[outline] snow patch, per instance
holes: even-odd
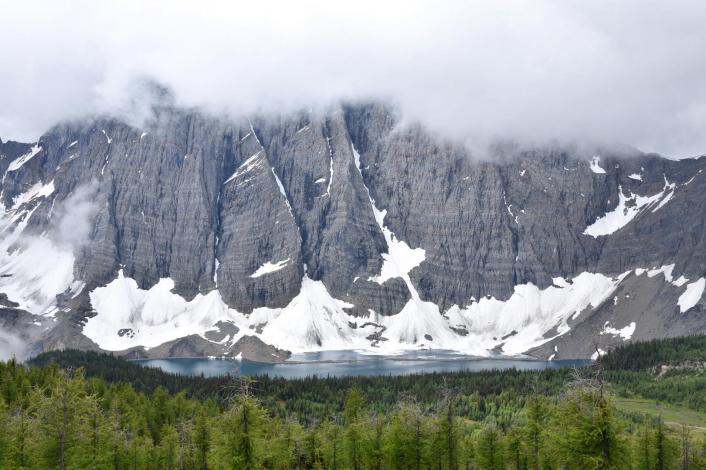
[[[642,176],[641,174],[633,173],[628,176],[628,178],[638,181],[642,181]]]
[[[519,224],[518,220],[518,216],[513,213],[512,208],[512,204],[508,204],[507,202],[505,193],[503,193],[503,197],[504,203],[509,214],[516,224]]]
[[[326,192],[322,197],[330,197],[330,192],[332,184],[334,172],[334,162],[332,154],[332,152],[329,141],[329,138],[327,138],[327,144],[329,145],[330,159],[330,173],[327,187]]]
[[[659,274],[663,274],[666,281],[672,283],[673,279],[672,273],[675,266],[673,263],[669,265],[665,265],[659,268],[655,268],[647,271],[647,276],[650,278],[657,276]]]
[[[294,220],[294,216],[291,204],[290,205],[289,199],[285,191],[285,189],[281,181],[277,175],[274,168],[272,166],[271,171],[275,179],[277,185],[281,194],[284,198],[286,204],[290,214]]]
[[[25,204],[39,197],[47,197],[55,191],[53,180],[48,183],[44,184],[37,182],[25,192],[18,195],[13,198],[12,210],[16,210]]]
[[[653,213],[661,208],[671,200],[674,195],[676,188],[676,183],[669,183],[665,175],[664,177],[665,185],[663,190],[661,194],[664,196],[657,206],[652,211]]]
[[[348,322],[351,318],[342,310],[353,305],[333,298],[322,283],[303,276],[300,293],[283,309],[279,309],[275,317],[271,319],[263,329],[262,337],[263,341],[294,351],[321,349],[350,349],[361,345],[360,338],[353,334]],[[256,312],[260,315],[265,312]]]
[[[242,175],[262,166],[261,151],[259,151],[251,156],[243,162],[229,178],[224,181],[224,185],[241,175]]]
[[[287,259],[273,263],[268,261],[258,268],[250,277],[253,278],[257,278],[262,276],[268,274],[278,271],[284,268],[289,262],[291,258],[287,258]]]
[[[636,322],[632,322],[626,326],[621,329],[617,329],[610,326],[609,322],[605,322],[601,335],[608,334],[621,337],[624,340],[630,340],[636,328]]]
[[[682,295],[679,298],[677,303],[681,313],[684,313],[690,309],[697,305],[703,295],[706,285],[706,278],[702,277],[696,281],[687,285],[686,289]]]
[[[59,246],[46,236],[30,236],[22,233],[27,225],[33,210],[19,213],[13,210],[3,213],[0,219],[0,283],[0,292],[7,294],[9,299],[18,303],[19,307],[37,315],[47,315],[56,310],[56,296],[61,293],[81,291],[82,283],[75,281],[73,276],[74,256],[70,250]],[[48,185],[43,185],[44,194],[48,195]],[[43,190],[38,190],[33,197],[21,198],[30,200]]]
[[[6,173],[10,172],[15,171],[39,153],[42,149],[42,147],[36,144],[35,144],[28,153],[21,156],[14,160],[9,164],[7,168]]]
[[[604,174],[607,172],[600,165],[600,156],[594,156],[591,161],[590,164],[590,169],[593,173],[598,174]]]
[[[657,210],[671,198],[673,191],[670,185],[666,185],[662,191],[652,196],[641,196],[633,193],[628,197],[623,191],[622,186],[618,186],[618,195],[619,201],[615,209],[597,218],[595,222],[587,227],[583,233],[591,236],[595,238],[611,234],[624,227],[636,217],[643,210],[661,201],[654,210]]]

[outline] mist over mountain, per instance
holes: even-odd
[[[249,115],[259,112],[291,112],[305,107],[324,108],[342,99],[383,101],[394,104],[406,121],[419,122],[433,131],[480,149],[497,138],[540,144],[555,139],[622,143],[677,159],[706,153],[706,91],[703,86],[706,6],[700,1],[665,2],[646,5],[638,1],[565,2],[516,0],[499,4],[484,2],[321,2],[310,0],[295,3],[274,1],[226,5],[219,2],[171,2],[168,9],[155,2],[93,2],[82,0],[53,5],[42,2],[10,2],[3,6],[3,27],[0,31],[0,137],[31,142],[57,122],[96,113],[116,114],[130,122],[139,110],[135,82],[147,78],[173,89],[178,106],[196,106],[212,114]]]

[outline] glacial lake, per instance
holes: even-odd
[[[353,351],[330,351],[295,354],[285,363],[275,364],[259,363],[245,360],[193,358],[177,358],[133,361],[147,367],[157,367],[167,372],[185,375],[202,375],[208,377],[224,375],[245,375],[249,376],[264,375],[292,378],[339,376],[361,376],[402,375],[437,372],[476,371],[499,369],[533,370],[554,369],[569,367],[580,367],[591,363],[591,360],[562,360],[548,361],[532,359],[503,357],[483,358],[465,355],[448,351],[415,351],[392,355],[378,355]]]

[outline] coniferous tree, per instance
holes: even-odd
[[[652,445],[654,449],[654,468],[657,470],[670,470],[676,468],[678,457],[678,450],[676,442],[670,436],[667,428],[661,418],[659,418],[654,428],[652,440]]]
[[[495,424],[491,423],[483,428],[478,436],[475,454],[479,467],[486,470],[500,470],[505,468],[505,460],[501,432]]]
[[[354,387],[349,392],[346,399],[344,407],[345,425],[345,437],[349,467],[353,470],[362,470],[364,456],[363,453],[363,448],[365,436],[365,425],[362,420],[364,401],[359,389]]]
[[[206,415],[202,410],[196,418],[194,433],[195,457],[195,463],[194,468],[197,470],[208,470],[208,456],[210,441],[210,436],[209,423]]]
[[[654,447],[653,446],[653,430],[649,421],[646,421],[637,440],[635,452],[633,453],[637,470],[652,470],[656,468]]]
[[[324,468],[332,470],[344,470],[343,459],[343,431],[340,425],[330,418],[321,425],[321,434],[323,438],[322,452],[323,456]]]
[[[263,430],[267,423],[266,414],[255,399],[244,394],[238,396],[234,404],[222,417],[217,424],[220,430],[213,442],[212,463],[211,467],[238,470],[253,470],[259,467],[262,457],[262,444]]]
[[[562,399],[555,415],[553,441],[553,452],[563,466],[568,469],[594,469],[598,470],[623,469],[627,467],[627,446],[625,440],[621,437],[619,424],[614,414],[614,409],[607,396],[602,381],[583,381],[573,385]]]
[[[440,411],[437,418],[437,430],[438,434],[434,451],[447,470],[457,470],[458,448],[458,433],[455,414],[455,397],[447,392],[445,397],[441,404]]]
[[[8,437],[8,445],[5,457],[5,463],[8,468],[26,469],[30,468],[34,453],[32,451],[32,440],[37,438],[31,431],[33,424],[31,419],[23,408],[18,407],[16,411],[11,415],[8,421],[7,433]]]
[[[381,417],[376,415],[370,418],[369,426],[370,430],[369,435],[369,441],[366,446],[368,450],[366,458],[367,462],[367,468],[371,470],[383,470],[384,456],[384,445],[383,445],[385,426],[385,422]]]
[[[401,403],[390,421],[386,447],[387,458],[389,467],[393,469],[406,470],[420,470],[427,461],[425,447],[428,431],[422,412],[418,404],[413,402]]]
[[[90,434],[87,424],[91,400],[87,398],[84,378],[80,370],[73,374],[62,371],[58,373],[53,385],[46,394],[39,390],[32,396],[33,412],[36,417],[37,434],[39,447],[39,456],[47,467],[56,467],[61,470],[65,470],[72,459],[82,459],[81,453],[86,451],[81,444],[85,444],[80,437]]]
[[[547,425],[548,407],[547,401],[545,397],[535,393],[527,400],[526,409],[527,423],[524,429],[525,433],[524,439],[527,450],[527,459],[528,467],[535,470],[540,470],[542,466],[542,455],[544,448],[544,437]]]

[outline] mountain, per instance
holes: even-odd
[[[440,137],[420,126],[400,123],[391,108],[379,103],[356,103],[316,112],[233,118],[216,117],[191,109],[162,106],[140,127],[111,117],[58,124],[33,144],[0,143],[2,238],[0,249],[0,342],[24,348],[26,354],[66,347],[120,351],[133,357],[189,355],[239,355],[281,359],[284,350],[441,348],[482,355],[527,353],[544,358],[588,357],[626,341],[706,332],[705,276],[706,158],[672,160],[626,148],[591,149],[559,144],[525,148],[509,143],[496,144],[490,154],[478,159],[462,144]]]

